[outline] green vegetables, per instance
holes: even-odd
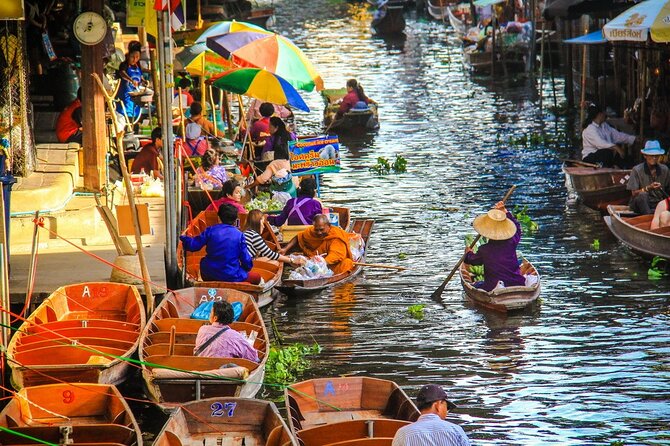
[[[272,345],[270,349],[265,368],[264,384],[287,385],[296,382],[299,375],[311,366],[311,361],[305,357],[321,353],[321,348],[319,344],[315,342],[310,346],[299,343],[284,346]]]
[[[600,243],[599,239],[594,239],[591,245],[591,248],[596,251],[599,251],[600,249]]]
[[[249,202],[244,206],[248,211],[256,209],[266,212],[281,211],[284,206],[282,203],[272,199],[271,194],[267,192],[263,192],[258,194],[258,196]]]
[[[668,261],[664,258],[657,256],[655,256],[651,262],[651,266],[648,270],[648,280],[659,280],[663,277],[668,275],[667,271]]]
[[[386,157],[377,157],[377,164],[369,168],[371,171],[379,175],[387,175],[392,171],[397,174],[400,173],[405,173],[407,170],[407,160],[400,155],[396,155],[395,161],[392,164]]]
[[[531,219],[527,212],[528,209],[526,205],[522,208],[515,206],[512,213],[519,222],[524,231],[532,233],[539,230],[539,225]]]
[[[473,282],[477,282],[485,280],[484,279],[484,266],[482,265],[470,265],[469,268],[469,272],[473,274]]]
[[[407,312],[408,312],[410,316],[420,321],[423,320],[424,316],[424,312],[425,304],[415,304],[417,305],[412,305],[407,308]]]

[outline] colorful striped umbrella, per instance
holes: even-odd
[[[210,49],[226,58],[230,59],[234,64],[243,67],[250,67],[263,68],[284,78],[296,88],[306,91],[319,90],[323,90],[323,80],[302,51],[289,40],[279,35],[247,31],[240,31],[207,38],[207,45]]]
[[[208,37],[216,36],[228,33],[232,33],[242,31],[252,31],[269,34],[273,33],[257,25],[241,21],[234,21],[225,21],[212,23],[196,40],[195,43],[205,43]]]
[[[670,0],[647,0],[636,5],[630,8],[607,23],[603,28],[603,34],[608,41],[631,41],[646,42],[650,34],[651,40],[658,43],[666,43],[670,42]]]
[[[309,112],[309,108],[294,87],[281,77],[264,69],[252,68],[236,68],[223,73],[212,80],[214,86],[227,91],[244,95],[274,104],[289,105],[304,111]]]
[[[218,75],[232,68],[233,64],[228,60],[208,49],[204,43],[187,46],[175,56],[175,60],[187,71],[192,75],[201,76],[208,78]]]

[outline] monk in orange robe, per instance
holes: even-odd
[[[284,249],[279,252],[285,254],[298,246],[306,256],[311,257],[318,254],[323,256],[329,268],[336,274],[345,273],[353,269],[354,265],[353,256],[349,244],[349,234],[339,227],[331,226],[327,217],[321,214],[317,214],[313,220],[313,226],[302,232],[292,239]]]

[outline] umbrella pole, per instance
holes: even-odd
[[[539,82],[539,109],[541,115],[543,106],[543,95],[544,73],[544,62],[545,40],[545,36],[546,20],[543,19],[541,30],[541,38],[540,61],[540,65],[539,69],[540,73]]]
[[[645,112],[646,106],[646,92],[647,86],[646,63],[647,49],[646,47],[640,50],[640,69],[641,77],[640,81],[641,87],[641,98],[640,119],[639,123],[640,123],[639,130],[640,138],[644,135]]]
[[[220,104],[223,104],[223,109],[222,113],[225,113],[225,117],[227,125],[227,131],[226,133],[229,139],[233,136],[233,130],[230,105],[228,99],[228,93],[223,91],[224,90],[219,90],[220,100]]]
[[[586,89],[586,73],[587,69],[586,65],[587,61],[587,45],[583,45],[582,54],[582,71],[581,88],[580,111],[580,125],[584,122],[585,118],[585,111]],[[584,35],[588,34],[588,26],[585,29]]]
[[[209,88],[210,103],[211,105],[213,114],[214,132],[214,136],[218,138],[218,122],[216,110],[213,93],[213,89],[211,84],[210,83]]]

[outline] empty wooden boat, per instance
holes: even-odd
[[[172,413],[168,421],[153,443],[154,446],[182,446],[227,445],[287,446],[299,446],[273,403],[268,401],[242,398],[222,398],[218,397],[184,404]]]
[[[285,389],[285,402],[288,415],[289,427],[303,446],[345,445],[349,446],[378,445],[391,446],[393,437],[398,429],[416,420],[420,414],[413,402],[398,385],[391,381],[365,377],[345,377],[343,378],[325,378],[308,380],[293,385]]]
[[[0,443],[4,446],[21,445],[50,444],[98,446],[143,446],[142,436],[137,423],[128,405],[116,387],[112,385],[81,383],[79,384],[54,384],[23,388],[11,398],[0,414],[0,425],[4,428],[0,433]]]
[[[90,282],[64,286],[57,289],[26,319],[13,336],[7,349],[8,363],[11,369],[13,386],[17,388],[57,382],[86,382],[108,384],[120,384],[125,378],[131,363],[123,359],[131,356],[137,349],[139,336],[145,325],[146,319],[143,303],[137,289],[131,285],[102,282]]]
[[[291,280],[284,278],[278,289],[287,294],[307,294],[317,292],[326,288],[341,284],[351,280],[362,271],[362,266],[355,265],[353,269],[344,273],[336,274],[329,277],[298,280]],[[365,258],[369,245],[369,240],[375,220],[367,219],[354,219],[348,232],[360,234],[365,244],[365,251],[361,258],[357,259],[356,262],[365,262]]]
[[[592,209],[606,213],[608,205],[620,205],[627,204],[631,196],[631,192],[625,188],[631,171],[627,170],[607,168],[577,167],[571,167],[566,165],[562,168],[566,176],[566,185],[569,191],[574,193],[583,204]]]
[[[170,403],[180,403],[212,397],[254,397],[262,385],[265,365],[269,348],[269,338],[257,304],[251,295],[237,290],[194,287],[168,293],[156,309],[140,339],[139,357],[142,362],[142,372],[148,395],[164,409],[174,408]],[[190,315],[199,304],[211,300],[226,300],[231,303],[239,302],[244,306],[239,320],[230,324],[230,328],[244,334],[253,344],[258,353],[260,363],[240,358],[228,358],[193,356],[198,329],[208,321],[191,319]]]
[[[180,240],[177,247],[178,265],[184,273],[186,284],[199,287],[235,289],[253,295],[259,306],[264,307],[273,301],[272,291],[282,278],[284,263],[264,258],[255,259],[252,270],[260,274],[263,279],[263,283],[258,285],[247,282],[235,282],[203,281],[200,275],[200,262],[206,254],[206,246],[197,252],[188,252],[184,251]],[[215,211],[201,211],[189,224],[184,234],[193,237],[203,233],[206,228],[221,223]],[[266,222],[262,235],[270,248],[276,250],[279,244],[275,235]],[[240,214],[240,226],[244,228],[245,214]],[[187,264],[184,272],[183,270],[183,264]]]
[[[541,290],[540,275],[532,264],[523,257],[520,269],[522,275],[531,275],[536,277],[532,286],[515,286],[496,289],[489,292],[474,286],[473,282],[474,276],[469,270],[470,265],[463,262],[459,269],[461,280],[466,296],[474,303],[496,311],[504,312],[521,310],[527,307],[537,300]]]
[[[635,214],[626,206],[617,206],[611,205],[607,207],[608,215],[604,219],[608,227],[615,237],[631,249],[642,256],[649,257],[659,256],[667,259],[670,258],[670,227],[662,227],[650,231],[650,227],[653,215],[639,215]]]

